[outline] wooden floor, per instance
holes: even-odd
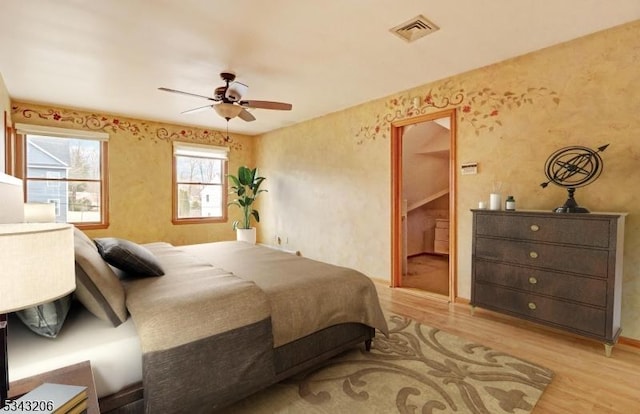
[[[422,254],[409,257],[407,262],[407,274],[403,275],[401,285],[402,287],[415,288],[435,293],[446,296],[449,294],[449,257],[444,255]]]
[[[514,318],[477,308],[472,317],[469,305],[460,303],[450,304],[403,289],[392,289],[382,283],[376,283],[382,307],[387,311],[407,316],[428,325],[544,366],[555,371],[555,377],[534,409],[533,414],[586,413],[640,413],[640,349],[627,345],[620,344],[616,345],[610,358],[605,357],[602,344]]]

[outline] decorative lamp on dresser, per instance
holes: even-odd
[[[601,213],[569,214],[535,211],[505,211],[473,210],[473,226],[471,306],[484,308],[518,317],[602,341],[605,347],[605,354],[609,356],[620,334],[622,269],[625,213]]]

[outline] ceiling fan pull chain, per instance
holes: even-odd
[[[231,140],[229,136],[229,126],[228,128],[229,122],[229,118],[226,118],[226,136],[224,140],[225,142],[230,143],[231,143]]]

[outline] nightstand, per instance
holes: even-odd
[[[16,381],[10,383],[9,396],[10,399],[15,399],[28,392],[45,382],[83,386],[87,386],[88,399],[87,414],[98,414],[100,413],[93,375],[89,360],[76,364],[54,370]]]

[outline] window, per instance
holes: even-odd
[[[226,180],[228,148],[178,142],[174,142],[173,151],[174,202],[173,209],[173,222],[179,224],[183,223],[220,222],[227,220],[226,195],[227,191]]]
[[[56,206],[56,221],[72,223],[81,228],[104,228],[108,225],[107,208],[108,203],[107,160],[107,150],[108,134],[88,131],[33,126],[17,124],[18,140],[17,150],[18,167],[25,184],[26,202],[53,202]]]
[[[60,182],[56,179],[62,178],[60,172],[61,171],[46,171],[46,179],[51,179],[46,182],[47,187],[59,188],[60,184]]]

